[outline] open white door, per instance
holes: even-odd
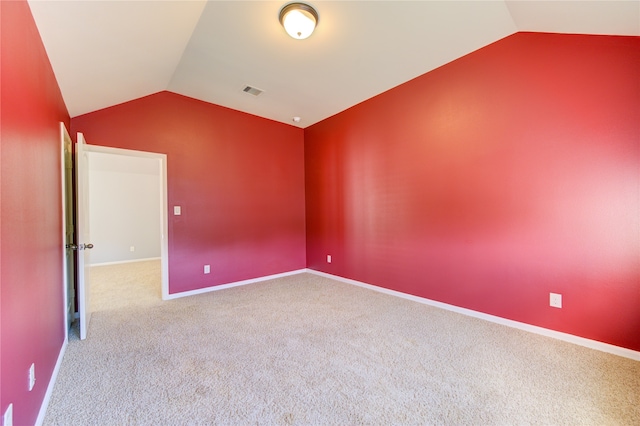
[[[64,246],[64,254],[62,262],[63,268],[63,274],[65,310],[65,340],[68,340],[68,332],[74,320],[74,315],[76,310],[75,263],[75,250],[77,247],[74,243],[75,237],[73,203],[73,143],[64,123],[60,122],[61,136],[61,183],[62,197],[61,201],[62,209],[62,239]]]
[[[94,247],[90,242],[89,211],[89,159],[88,152],[85,150],[86,144],[82,133],[78,133],[76,147],[76,186],[77,202],[76,207],[77,255],[77,262],[78,274],[77,279],[78,301],[78,306],[80,326],[80,339],[85,340],[91,317],[90,296],[90,249]]]

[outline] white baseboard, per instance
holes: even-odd
[[[597,350],[627,358],[640,361],[640,352],[625,348],[569,334],[508,319],[440,302],[425,298],[404,293],[326,273],[307,268],[306,272],[321,276],[345,283],[354,285],[387,294],[436,307],[458,313],[480,319],[549,337]]]
[[[161,260],[161,257],[154,257],[150,258],[146,258],[129,260],[120,261],[108,262],[97,263],[93,263],[89,266],[104,266],[122,264],[123,264],[148,261],[157,260]]]
[[[231,288],[255,283],[284,277],[304,273],[308,271],[306,268],[297,270],[256,278],[219,285],[188,291],[171,294],[162,299],[169,300],[184,297]]]
[[[43,423],[49,403],[62,362],[67,347],[68,341],[66,337],[62,346],[59,353],[55,366],[48,384],[46,392],[40,408],[39,413],[35,425],[37,426],[41,426]]]

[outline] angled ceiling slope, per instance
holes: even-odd
[[[293,40],[278,23],[278,14],[285,1],[73,1],[29,0],[30,5],[71,116],[76,116],[165,90],[300,127],[306,127],[402,83],[518,31],[622,35],[640,35],[640,3],[636,0],[610,1],[482,1],[310,1],[320,15],[318,28],[308,40]],[[264,90],[258,97],[242,91],[248,85]],[[302,118],[297,124],[291,120],[295,115]]]

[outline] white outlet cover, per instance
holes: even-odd
[[[327,263],[331,263],[332,262],[332,258],[331,255],[327,255]]]
[[[3,426],[13,426],[13,405],[11,402],[8,407],[4,414],[3,419]]]
[[[181,206],[174,206],[174,215],[181,215]]]
[[[550,302],[549,302],[551,307],[562,308],[562,295],[560,294],[554,293],[550,293]]]
[[[32,391],[35,385],[36,380],[35,375],[35,364],[31,364],[29,371],[29,391]]]
[[[205,274],[209,274],[210,272],[210,265],[204,265],[204,272]]]
[[[130,251],[133,252],[135,251],[135,246],[130,246]]]

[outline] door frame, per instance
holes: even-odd
[[[84,147],[86,152],[90,152],[141,158],[154,159],[159,161],[160,167],[160,230],[161,274],[162,300],[167,300],[169,297],[169,280],[168,267],[169,263],[168,244],[168,202],[167,179],[167,154],[116,148],[87,144]]]

